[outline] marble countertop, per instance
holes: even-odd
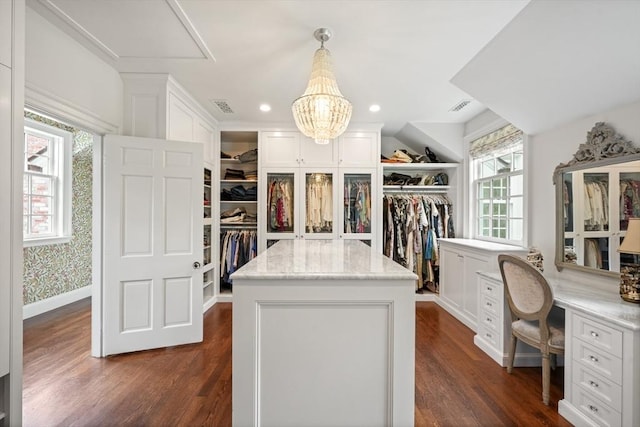
[[[473,239],[459,238],[438,238],[438,244],[450,244],[462,246],[471,249],[475,249],[487,251],[502,252],[523,251],[528,252],[528,249],[524,247],[485,241]]]
[[[260,254],[231,275],[232,280],[242,279],[315,280],[358,280],[362,279],[375,280],[417,280],[417,275],[357,240],[282,240]]]
[[[569,308],[583,312],[595,318],[601,319],[635,331],[640,329],[640,304],[626,302],[620,298],[617,287],[612,288],[610,292],[571,281],[554,278],[546,278],[553,290],[554,298],[554,304],[562,308]],[[493,273],[480,272],[477,274],[503,282],[500,273]]]

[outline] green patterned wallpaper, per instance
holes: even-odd
[[[91,284],[92,250],[92,167],[93,135],[26,111],[25,117],[67,130],[73,134],[72,189],[72,237],[70,243],[42,246],[24,247],[24,276],[23,301],[25,305],[68,292]]]

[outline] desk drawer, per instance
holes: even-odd
[[[485,340],[485,341],[489,342],[492,347],[500,349],[502,352],[501,341],[501,334],[497,331],[492,329],[485,326],[481,323],[478,328],[478,336]]]
[[[495,299],[488,295],[483,294],[481,298],[480,306],[479,308],[481,313],[485,312],[500,317],[502,309],[497,299]]]
[[[499,301],[502,296],[503,290],[502,283],[498,283],[493,281],[482,279],[480,283],[481,289],[481,294],[486,295]]]
[[[573,360],[584,365],[586,367],[601,375],[606,379],[612,381],[618,385],[622,384],[622,362],[620,358],[613,356],[605,351],[599,349],[594,346],[574,337],[572,342],[573,346]]]
[[[616,384],[593,372],[591,368],[583,365],[582,363],[572,363],[572,379],[574,386],[578,386],[585,392],[600,400],[612,408],[617,411],[621,411],[622,390],[621,386]]]
[[[576,313],[573,317],[573,335],[594,346],[599,349],[604,350],[617,357],[622,357],[622,332]]]
[[[486,311],[480,313],[478,320],[478,323],[485,327],[487,329],[496,332],[500,332],[501,319],[496,315]]]
[[[575,403],[581,412],[600,426],[607,427],[619,427],[622,423],[622,418],[621,413],[612,409],[598,399],[583,390],[579,387],[574,387]]]

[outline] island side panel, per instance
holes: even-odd
[[[413,425],[414,407],[415,309],[412,280],[300,280],[272,281],[242,279],[234,282],[233,343],[233,425],[289,426],[320,425],[332,426],[347,425]]]

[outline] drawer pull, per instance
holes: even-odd
[[[594,363],[598,363],[598,358],[592,355],[590,355],[589,358],[590,361]]]
[[[489,333],[485,333],[485,336],[488,338],[492,338],[492,335]]]
[[[486,289],[488,291],[493,291],[493,288],[489,286],[487,286]]]
[[[598,388],[599,386],[599,384],[593,381],[589,381],[589,385],[594,388]]]
[[[491,307],[492,307],[492,304],[490,302],[486,302],[486,306]]]
[[[488,317],[487,316],[486,321],[491,323],[492,321],[492,319]]]
[[[588,405],[588,409],[593,412],[596,413],[598,412],[598,408],[592,405]]]
[[[593,338],[598,338],[599,336],[599,334],[597,332],[593,331],[591,331],[590,334]]]

